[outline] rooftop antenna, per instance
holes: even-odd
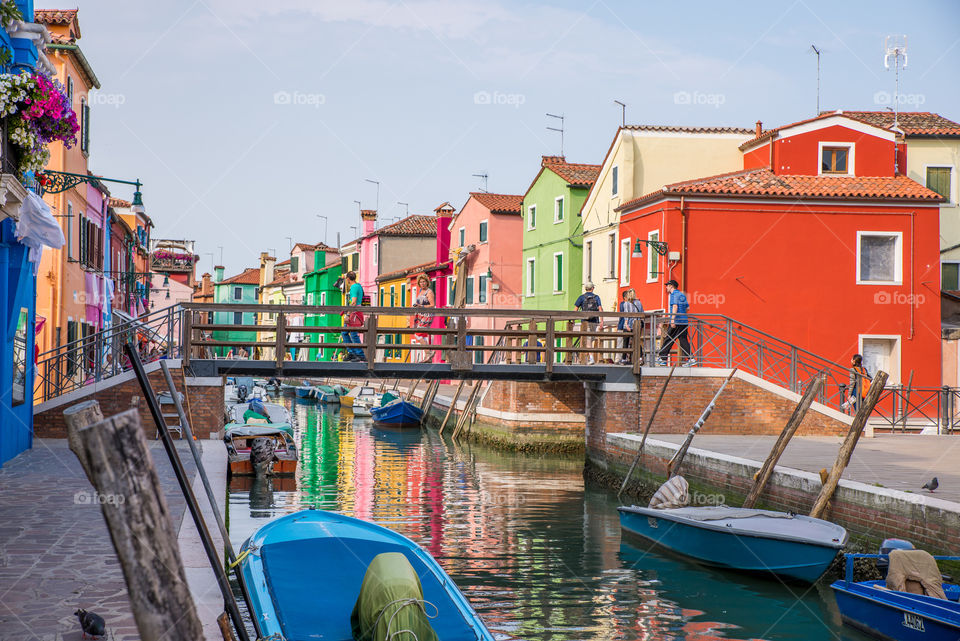
[[[223,265],[223,246],[218,246],[218,247],[220,251],[220,260],[218,264],[221,265]]]
[[[884,67],[889,70],[891,57],[895,68],[896,82],[896,89],[892,99],[894,118],[893,128],[899,132],[898,114],[900,97],[899,84],[899,76],[901,67],[906,69],[907,63],[907,36],[890,35],[886,37],[884,47],[885,51],[884,60]]]
[[[820,112],[820,59],[821,51],[817,49],[815,45],[811,44],[811,48],[816,55],[817,59],[817,78],[816,111],[816,115],[819,116]]]
[[[293,245],[293,238],[291,237],[285,237],[289,242],[289,251],[292,251]]]
[[[409,203],[397,201],[397,203],[396,204],[405,206],[406,216],[409,216]]]
[[[211,261],[211,270],[215,265],[213,263],[214,257],[214,253],[212,252],[204,252],[204,255],[209,256]]]
[[[625,126],[625,112],[626,104],[618,100],[614,100],[613,102],[621,107],[622,117],[622,125],[620,126]]]
[[[375,210],[378,211],[379,209],[379,196],[380,182],[375,180],[369,179],[365,179],[366,182],[371,183],[376,185],[376,199]]]
[[[548,113],[547,112],[546,116],[556,119],[560,120],[560,126],[559,128],[547,126],[546,129],[548,130],[555,131],[560,133],[561,142],[560,155],[562,158],[564,155],[564,114],[556,115]]]
[[[487,193],[488,191],[488,174],[485,172],[482,173],[474,174],[471,176],[481,178],[483,182],[482,192]]]

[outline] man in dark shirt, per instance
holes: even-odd
[[[584,285],[584,293],[579,296],[575,302],[575,306],[578,311],[597,312],[602,312],[602,303],[600,297],[594,293],[594,284],[588,281]],[[596,332],[599,326],[600,318],[596,316],[586,318],[585,325],[586,331],[591,332]],[[585,349],[592,349],[594,342],[593,337],[585,337],[583,342]],[[587,363],[591,364],[595,363],[594,355],[590,354]]]

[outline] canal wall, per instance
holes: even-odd
[[[87,385],[35,406],[34,411],[34,437],[39,438],[66,438],[66,429],[62,413],[68,407],[85,400],[97,400],[105,416],[112,416],[135,406],[139,411],[143,427],[149,440],[154,438],[156,431],[153,419],[135,375],[132,369],[106,380]],[[184,379],[189,396],[189,421],[196,438],[207,438],[221,430],[224,424],[225,404],[222,377],[183,377],[181,373],[181,361],[177,359],[167,360],[177,391],[184,392]],[[166,391],[167,387],[159,362],[145,363],[145,369],[155,393]]]

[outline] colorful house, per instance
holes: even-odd
[[[605,156],[597,178],[580,211],[583,229],[582,245],[583,263],[582,273],[584,281],[591,281],[606,308],[614,309],[620,279],[624,277],[631,250],[624,245],[618,235],[619,219],[617,209],[621,204],[654,191],[668,183],[736,170],[742,167],[742,156],[737,147],[754,135],[754,130],[730,127],[696,127],[629,125],[618,128]]]
[[[330,253],[317,250],[315,254],[314,265],[322,265],[304,276],[306,305],[327,306],[342,306],[343,296],[340,285],[342,274],[342,265],[338,257]],[[304,325],[315,327],[339,327],[342,323],[342,316],[338,313],[306,314]],[[308,360],[330,361],[334,359],[336,348],[310,348],[308,352]],[[330,332],[322,334],[306,334],[306,341],[311,342],[322,342],[335,343],[340,342],[340,332]],[[324,257],[329,262],[322,266]]]
[[[364,209],[361,213],[364,234],[360,239],[360,269],[358,273],[358,280],[372,304],[377,298],[377,277],[382,274],[394,272],[409,266],[412,257],[429,256],[435,252],[437,228],[435,217],[427,215],[410,215],[396,222],[376,229],[376,211]]]
[[[257,305],[260,274],[259,268],[247,268],[240,273],[224,280],[224,266],[215,266],[216,279],[214,286],[214,303],[244,304]],[[218,324],[247,325],[256,325],[255,312],[219,312],[214,312],[214,322]],[[253,342],[258,340],[256,331],[231,330],[213,332],[213,341],[246,341]],[[214,352],[220,356],[225,356],[232,348],[224,347],[217,347]],[[233,353],[237,354],[239,348],[234,348]],[[252,348],[243,348],[250,352]]]
[[[939,215],[940,195],[904,175],[906,148],[902,135],[837,112],[763,132],[758,125],[755,137],[741,145],[743,164],[739,171],[669,184],[620,206],[620,238],[634,246],[628,265],[629,280],[620,288],[633,287],[647,310],[666,308],[664,282],[674,278],[687,293],[691,314],[723,314],[841,364],[848,364],[853,353],[862,353],[869,372],[888,371],[891,385],[901,382],[912,371],[914,386],[940,385]],[[666,242],[666,255],[660,255],[643,241]]]
[[[450,257],[451,235],[450,223],[456,210],[448,201],[435,208],[433,221],[426,224],[435,225],[434,260],[411,268],[407,273],[407,288],[410,293],[409,300],[412,306],[420,294],[418,282],[421,275],[426,275],[430,282],[430,287],[434,294],[436,307],[454,306],[454,284],[453,263]],[[432,327],[441,328],[446,326],[446,318],[436,315]],[[444,341],[441,335],[435,334],[430,338],[431,344],[439,345]],[[434,353],[434,362],[442,362],[442,354],[439,350]]]
[[[394,272],[377,276],[377,305],[383,307],[408,307],[412,305],[408,285],[408,278],[412,269],[423,268],[434,265],[431,263],[403,269]],[[398,344],[410,344],[411,340],[409,335],[399,333],[391,334],[380,335],[380,340],[386,345],[381,354],[382,358],[389,362],[406,362],[410,360],[409,351],[392,349],[389,345]],[[387,328],[406,328],[410,326],[409,320],[410,316],[406,314],[399,315],[382,315],[378,317],[378,327]]]
[[[582,221],[578,214],[590,188],[594,184],[600,169],[599,165],[567,163],[563,156],[543,156],[540,170],[523,196],[522,207],[523,227],[522,275],[523,309],[569,310],[582,292]],[[478,230],[478,241],[486,242],[490,231],[482,228]]]

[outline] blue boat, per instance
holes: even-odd
[[[854,558],[885,558],[886,554],[847,554],[845,577],[831,584],[843,622],[879,639],[898,641],[957,641],[960,637],[960,586],[953,584],[942,584],[946,599],[888,589],[885,580],[853,582]],[[936,560],[960,560],[957,556],[934,556]]]
[[[443,641],[495,641],[493,636],[448,575],[428,553],[411,540],[389,529],[354,518],[318,510],[304,510],[277,519],[258,529],[243,545],[239,556],[243,575],[251,593],[252,614],[259,620],[262,637],[298,641],[325,639],[341,641],[352,639],[351,616],[368,568],[375,557],[384,553],[401,553],[412,566],[422,586],[424,600],[436,608],[428,607],[431,627]]]
[[[375,423],[380,425],[398,427],[411,427],[418,426],[422,423],[423,414],[422,410],[414,404],[401,398],[397,398],[380,407],[372,407],[371,412]]]
[[[314,398],[314,393],[315,387],[308,385],[302,385],[297,387],[296,388],[296,395],[298,398],[305,399]]]
[[[336,390],[333,386],[325,385],[315,387],[314,396],[319,402],[326,404],[340,404],[340,397]]]
[[[824,573],[848,539],[847,531],[840,526],[820,519],[782,512],[721,506],[690,507],[659,509],[632,506],[619,508],[621,526],[625,531],[648,540],[670,551],[708,565],[749,572],[770,573],[783,578],[813,583]]]

